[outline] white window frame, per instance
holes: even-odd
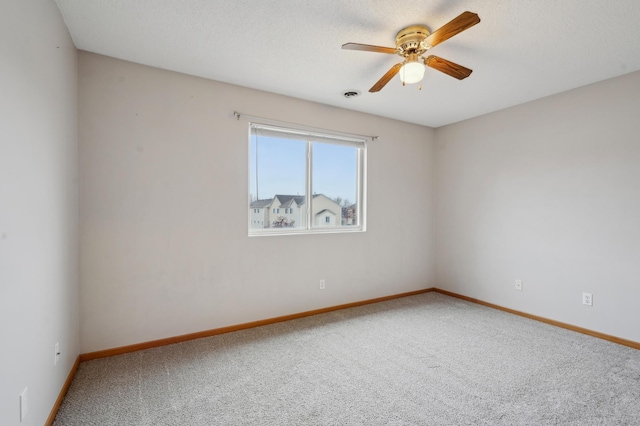
[[[366,231],[366,211],[367,139],[361,136],[337,132],[306,128],[301,126],[294,126],[287,124],[250,122],[248,132],[248,172],[249,182],[251,178],[251,139],[254,129],[260,129],[268,134],[282,136],[288,135],[291,139],[307,141],[306,178],[306,194],[303,212],[306,216],[306,226],[302,228],[254,228],[248,226],[248,236],[287,235],[308,234],[347,233],[357,233]],[[313,148],[313,143],[325,143],[349,146],[357,148],[356,195],[354,202],[356,206],[356,224],[342,227],[342,208],[338,213],[338,226],[330,226],[314,227],[312,213],[313,184],[312,180]],[[251,181],[247,193],[251,193]]]

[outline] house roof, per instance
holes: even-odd
[[[273,201],[273,199],[264,199],[260,200],[256,200],[251,202],[250,205],[251,208],[261,208],[265,207],[270,206]]]
[[[306,200],[306,196],[296,195],[289,195],[277,194],[271,199],[264,199],[252,201],[249,208],[263,208],[271,205],[276,198],[277,198],[280,203],[277,207],[280,208],[287,208],[291,207],[295,203],[298,207],[304,204]],[[321,196],[328,198],[323,194],[313,194],[313,198]]]
[[[305,196],[295,195],[284,195],[278,194],[273,198],[277,198],[280,202],[281,203],[279,207],[284,208],[290,207],[294,201],[298,206],[305,204]]]
[[[315,214],[318,215],[322,214],[326,212],[330,213],[335,216],[337,215],[336,213],[329,209],[324,209],[319,212]]]

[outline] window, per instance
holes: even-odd
[[[281,126],[251,123],[249,147],[249,210],[262,206],[271,206],[271,210],[266,210],[263,223],[249,224],[249,235],[294,233],[341,232],[365,231],[365,183],[366,145],[364,139],[346,135],[287,128]],[[279,214],[282,208],[285,215]]]

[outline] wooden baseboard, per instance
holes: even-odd
[[[602,333],[580,327],[534,315],[519,311],[497,305],[473,298],[444,290],[434,288],[433,291],[449,296],[478,304],[513,314],[531,319],[555,326],[595,337],[629,347],[640,350],[640,342],[633,341]]]
[[[428,288],[420,290],[398,294],[345,304],[303,312],[261,320],[235,325],[198,332],[119,347],[98,351],[86,353],[80,355],[80,361],[82,362],[100,358],[123,354],[146,349],[193,340],[246,329],[282,322],[325,313],[333,311],[351,308],[390,300],[405,297],[426,293],[435,290],[432,288]]]
[[[45,421],[45,426],[52,426],[60,406],[63,400],[66,395],[70,385],[78,369],[80,361],[80,356],[78,356],[75,361],[60,392],[58,397],[54,405],[46,422]]]
[[[504,307],[473,298],[437,288],[428,288],[421,290],[398,294],[356,302],[329,307],[282,316],[235,325],[208,330],[135,344],[81,354],[79,358],[80,362],[123,354],[206,337],[282,322],[325,313],[338,310],[351,308],[379,302],[431,292],[434,291],[446,295],[510,313],[573,331],[602,339],[640,350],[640,343],[594,331],[538,316]]]

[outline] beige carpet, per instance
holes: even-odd
[[[134,353],[82,363],[56,418],[55,425],[473,425],[640,425],[640,351],[438,294],[429,293]]]

